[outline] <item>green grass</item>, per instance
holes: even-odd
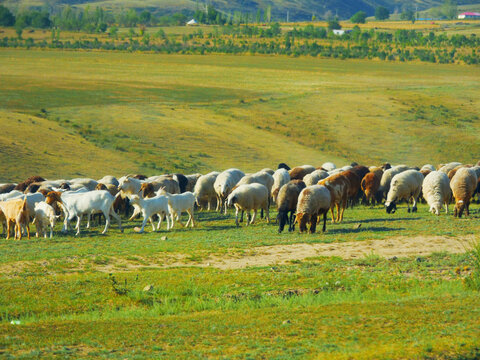
[[[71,357],[148,358],[160,356],[167,358],[259,358],[388,358],[475,358],[478,354],[479,314],[475,304],[479,293],[466,284],[476,266],[470,254],[450,254],[443,252],[411,257],[383,258],[374,253],[351,260],[335,257],[323,257],[313,253],[310,258],[293,261],[289,264],[224,270],[198,264],[213,258],[234,259],[255,254],[257,246],[306,243],[358,243],[373,239],[409,238],[421,235],[428,241],[438,235],[458,237],[476,233],[478,225],[478,206],[472,205],[472,218],[465,220],[454,219],[452,215],[432,216],[422,204],[417,214],[408,214],[402,205],[396,214],[388,216],[382,207],[347,209],[344,224],[328,225],[326,234],[303,235],[296,233],[277,234],[275,224],[267,224],[262,220],[250,227],[235,228],[232,214],[198,213],[198,229],[188,230],[179,228],[170,232],[135,234],[132,229],[138,222],[127,223],[124,235],[113,227],[106,236],[98,236],[99,226],[79,237],[65,236],[57,232],[55,238],[0,242],[0,353],[6,357]],[[352,230],[355,223],[362,223],[361,229]],[[154,287],[148,291],[143,290],[148,284]]]
[[[110,172],[118,176],[128,172],[163,173],[170,171],[203,172],[235,166],[249,172],[266,166],[274,168],[279,162],[319,165],[328,159],[340,165],[354,161],[371,165],[385,161],[418,165],[448,161],[477,162],[479,137],[475,130],[480,121],[477,112],[480,97],[476,80],[479,76],[477,68],[452,65],[407,64],[361,61],[344,61],[262,56],[196,56],[82,52],[1,50],[0,54],[2,83],[1,92],[4,124],[17,120],[29,128],[10,127],[8,137],[2,140],[2,146],[20,154],[15,160],[16,165],[3,180],[15,180],[39,172],[46,176],[64,177],[81,175],[98,177]],[[66,152],[62,165],[50,155],[47,161],[39,160],[36,142],[22,134],[36,132],[38,127],[52,129],[57,135],[46,132],[52,146],[61,143]],[[79,160],[75,155],[79,146],[97,149],[99,156]],[[7,151],[0,156],[3,162],[14,164]],[[67,135],[75,137],[74,143],[65,140]],[[21,137],[21,144],[9,139]],[[43,166],[51,160],[56,166]],[[67,143],[74,147],[72,154]]]

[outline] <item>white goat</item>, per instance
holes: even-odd
[[[148,219],[152,225],[153,231],[160,229],[161,223],[164,216],[166,216],[167,226],[167,231],[170,228],[168,199],[167,196],[162,195],[158,195],[152,198],[146,198],[144,199],[137,195],[130,195],[129,199],[132,204],[137,204],[141,209],[142,214],[144,218],[141,228],[138,232],[143,233]],[[152,216],[156,214],[159,216],[159,220],[156,230],[155,228]]]
[[[35,223],[36,227],[36,235],[37,239],[43,232],[44,237],[47,238],[47,226],[50,226],[50,238],[52,238],[56,220],[56,219],[60,217],[55,215],[55,211],[52,206],[43,201],[35,204],[35,210],[33,223]]]
[[[194,207],[196,199],[196,195],[191,192],[187,192],[180,194],[171,194],[167,193],[161,188],[157,193],[157,194],[166,196],[168,199],[168,209],[170,214],[171,220],[170,229],[174,228],[175,222],[176,219],[180,225],[186,227],[190,224],[192,228],[195,226],[194,219]],[[188,213],[189,217],[187,222],[185,226],[180,220],[181,215],[184,211]]]

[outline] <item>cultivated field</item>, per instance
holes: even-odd
[[[252,227],[235,227],[232,209],[227,216],[212,212],[198,212],[196,228],[157,232],[134,233],[140,221],[124,222],[124,235],[114,225],[106,235],[101,235],[102,225],[83,231],[80,237],[61,235],[59,224],[53,239],[0,240],[0,358],[154,358],[381,359],[474,359],[480,356],[480,315],[477,292],[469,280],[479,269],[470,253],[464,253],[478,240],[479,204],[472,204],[470,219],[454,219],[452,215],[433,216],[422,203],[417,213],[408,213],[404,203],[395,214],[386,214],[383,206],[347,208],[343,224],[328,224],[325,234],[277,233],[277,226],[260,219]],[[193,56],[142,54],[138,53],[0,50],[0,100],[2,182],[40,175],[50,178],[121,176],[127,173],[206,172],[236,167],[249,172],[281,163],[319,165],[328,160],[341,166],[354,161],[368,165],[389,161],[413,166],[453,161],[478,162],[479,147],[480,69],[473,66],[331,60],[260,56]]]

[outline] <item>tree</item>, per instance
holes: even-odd
[[[382,6],[378,6],[375,10],[375,19],[378,20],[385,20],[389,18],[390,14],[388,9]]]
[[[265,12],[265,18],[268,23],[272,22],[271,21],[271,5],[268,5]]]
[[[415,21],[415,12],[409,9],[407,10],[406,10],[400,14],[400,19],[403,20],[410,20],[413,24]]]
[[[457,5],[455,0],[445,0],[442,6],[442,12],[445,17],[449,19],[455,19],[457,16]]]
[[[329,20],[328,21],[328,28],[330,31],[333,30],[341,29],[341,26],[339,22],[337,17],[334,18]]]
[[[11,13],[9,9],[1,5],[0,6],[0,26],[13,26],[15,23],[15,18],[13,14]]]
[[[359,11],[353,15],[350,20],[353,23],[360,24],[358,23],[364,24],[366,19],[366,13],[363,11]]]
[[[146,25],[150,23],[152,19],[152,13],[147,10],[145,10],[140,13],[139,19],[141,23]]]

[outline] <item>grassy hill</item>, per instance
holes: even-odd
[[[86,175],[96,177],[109,173],[120,175],[128,172],[163,173],[168,171],[199,172],[224,169],[233,166],[249,171],[265,167],[275,167],[279,163],[319,165],[327,159],[341,165],[355,161],[370,165],[386,161],[416,165],[456,160],[464,162],[477,161],[480,150],[478,128],[480,121],[478,114],[480,99],[477,81],[480,70],[475,67],[355,61],[342,61],[301,58],[246,56],[195,56],[86,52],[2,50],[0,54],[2,85],[0,92],[2,103],[1,122],[5,130],[2,134],[0,159],[6,167],[1,180],[13,180],[36,174],[60,177]]]

